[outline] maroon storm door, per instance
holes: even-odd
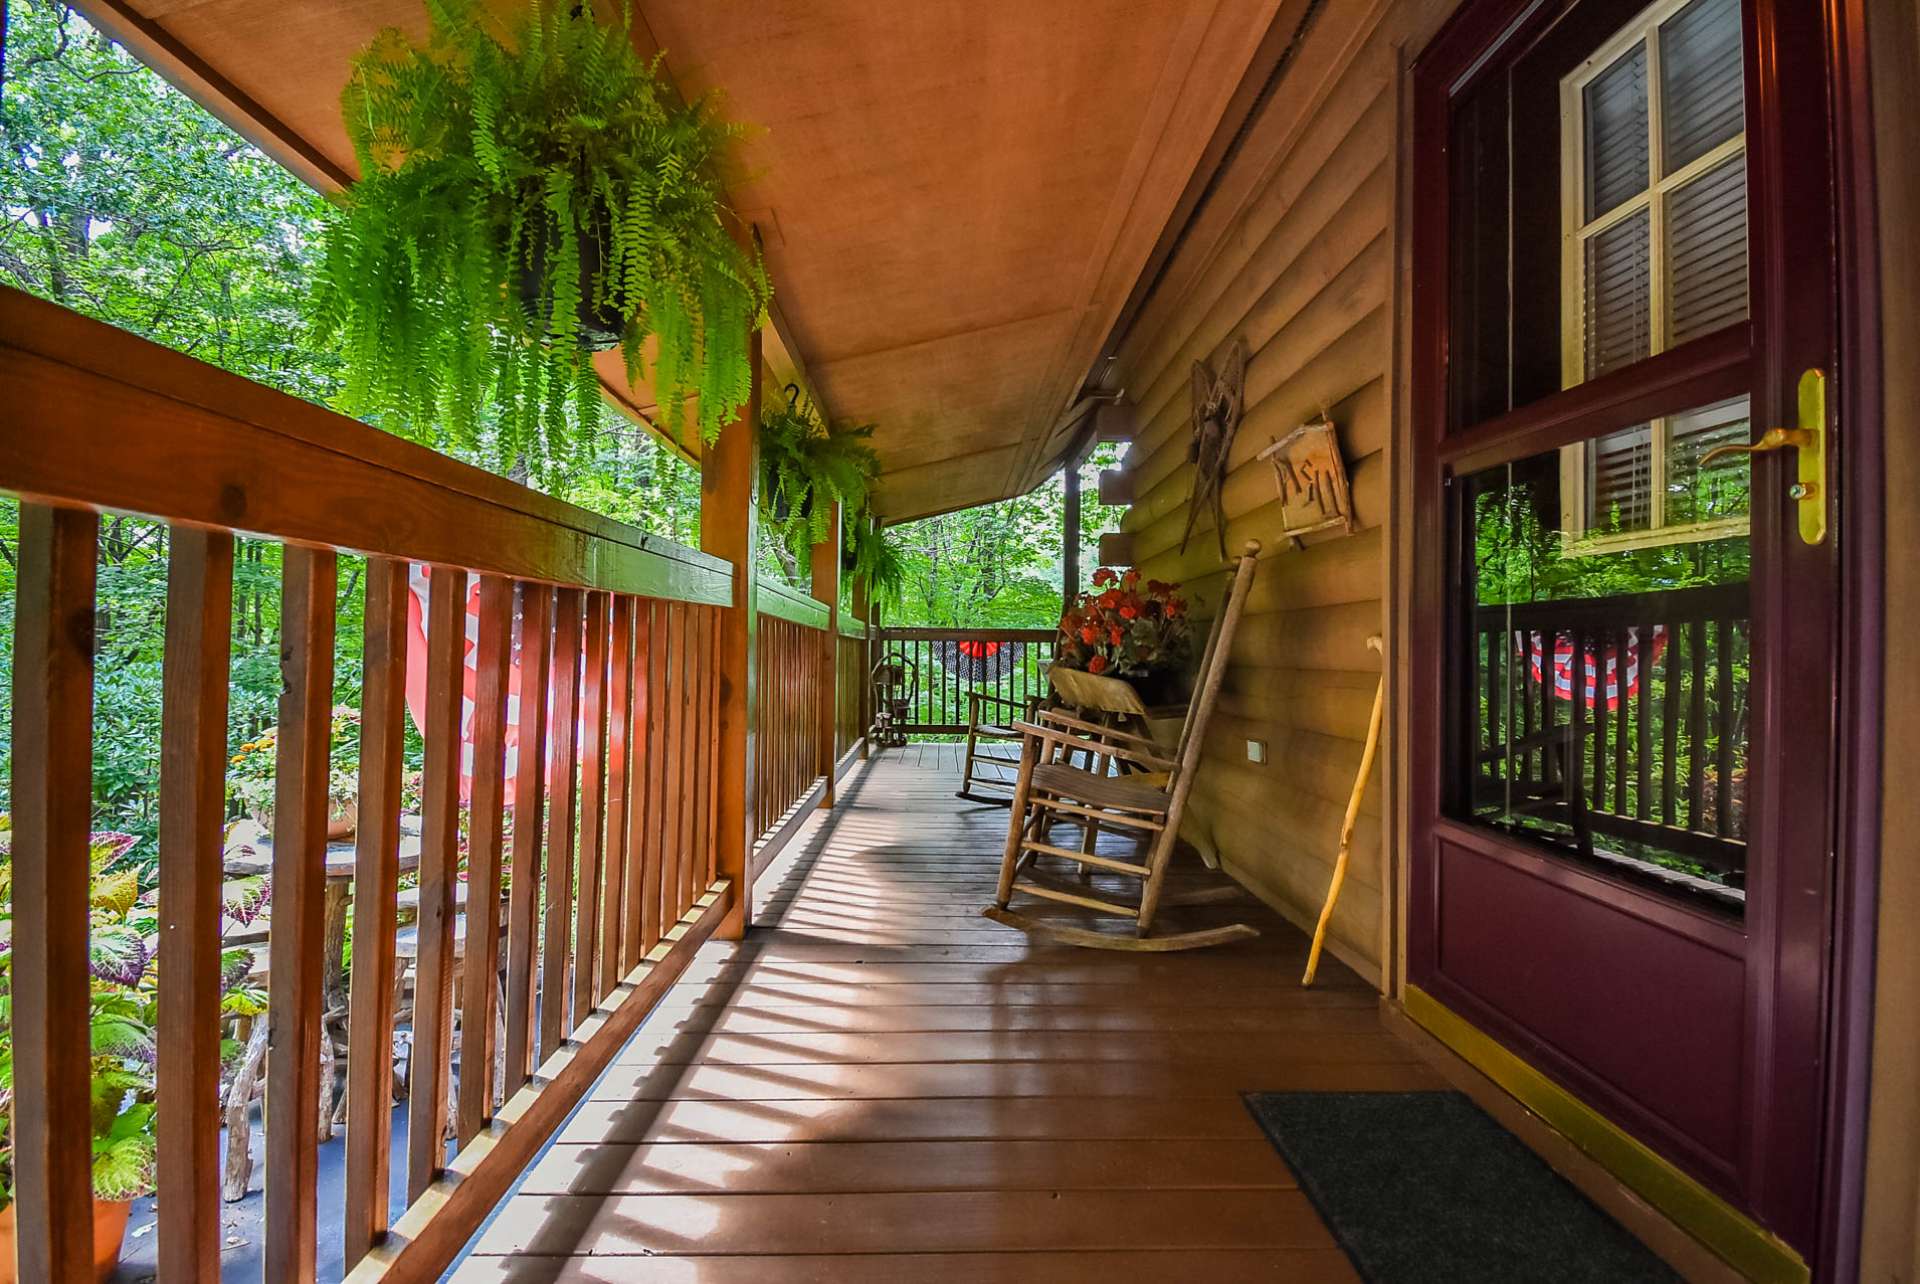
[[[1836,866],[1836,724],[1842,548],[1835,262],[1825,6],[1790,0],[1470,0],[1416,63],[1415,264],[1416,588],[1412,690],[1443,695],[1413,702],[1414,841],[1408,977],[1814,1260],[1818,1253]]]

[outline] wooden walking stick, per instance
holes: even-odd
[[[1302,981],[1302,986],[1310,986],[1313,982],[1330,921],[1343,884],[1349,860],[1353,835],[1362,798],[1375,760],[1383,718],[1386,679],[1382,638],[1376,636],[1368,638],[1367,647],[1383,656],[1383,669],[1372,706],[1369,728],[1357,776],[1344,817],[1336,860],[1326,900],[1318,919]]]

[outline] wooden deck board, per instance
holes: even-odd
[[[1159,956],[1107,955],[1033,940],[977,916],[993,891],[1007,812],[953,798],[959,760],[947,745],[883,753],[847,785],[838,810],[812,819],[756,889],[757,928],[744,943],[708,945],[498,1215],[456,1277],[459,1281],[664,1280],[749,1284],[777,1280],[1109,1280],[1121,1272],[1231,1280],[1354,1279],[1350,1267],[1247,1112],[1241,1094],[1252,1090],[1438,1088],[1439,1078],[1379,1023],[1372,990],[1331,961],[1313,991],[1297,987],[1307,942],[1255,902],[1184,910],[1176,929],[1242,919],[1260,926],[1261,938],[1218,950]],[[1112,894],[1137,884],[1099,875],[1088,886]],[[1175,886],[1212,880],[1197,866],[1177,872]],[[1128,853],[1129,840],[1105,839],[1101,850]]]

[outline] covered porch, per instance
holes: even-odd
[[[220,1278],[232,1129],[261,1097],[262,1272],[279,1280],[348,1280],[865,1280],[1355,1279],[1361,1275],[1243,1094],[1462,1092],[1669,1268],[1691,1281],[1905,1279],[1920,1269],[1913,862],[1881,859],[1914,831],[1915,688],[1920,439],[1883,428],[1914,402],[1920,268],[1896,233],[1920,214],[1909,139],[1920,61],[1911,0],[1129,0],[903,4],[633,0],[630,41],[681,100],[718,90],[754,131],[711,168],[727,242],[773,279],[772,304],[727,320],[743,398],[705,437],[607,350],[568,392],[698,473],[697,533],[672,540],[459,459],[0,284],[0,492],[18,506],[10,718],[9,1144],[21,1279],[83,1280],[91,1264],[94,947],[137,916],[152,1068],[153,1256],[161,1284]],[[1234,897],[1172,911],[1173,927],[1250,922],[1258,938],[1181,954],[1082,950],[989,921],[1010,813],[957,795],[974,698],[1040,696],[1060,632],[890,621],[851,564],[837,510],[781,578],[766,557],[765,413],[786,398],[875,429],[871,519],[851,535],[1016,497],[1081,464],[1100,443],[1128,445],[1097,493],[1118,515],[1099,560],[1181,586],[1204,636],[1246,546],[1252,583],[1195,762],[1172,876]],[[336,194],[361,181],[338,103],[351,61],[385,25],[424,29],[414,0],[77,0],[91,22],[313,188]],[[89,882],[96,728],[120,698],[99,648],[100,552],[121,517],[152,526],[164,557],[155,888],[103,909]],[[227,1010],[235,576],[252,544],[280,559],[276,744],[266,792],[271,933],[248,962],[258,1011]],[[870,675],[892,655],[937,676],[882,745]],[[934,657],[969,644],[1025,647],[1019,677],[962,680]],[[334,768],[334,690],[355,689],[354,766]],[[349,774],[359,825],[329,852],[329,800]],[[322,1196],[318,1154],[340,1126],[340,1193]],[[1321,908],[1327,954],[1311,987],[1300,977]],[[1091,579],[1070,536],[1065,596]],[[1095,867],[1090,894],[1137,887]]]

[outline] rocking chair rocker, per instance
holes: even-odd
[[[1095,724],[1059,711],[1041,710],[1033,720],[1014,723],[1024,740],[995,904],[981,911],[986,917],[1037,936],[1085,947],[1139,951],[1174,951],[1213,945],[1259,935],[1256,928],[1239,923],[1155,937],[1148,933],[1161,906],[1211,904],[1238,898],[1240,889],[1231,884],[1180,895],[1165,895],[1162,888],[1202,753],[1206,728],[1219,692],[1232,639],[1252,581],[1260,544],[1249,540],[1237,565],[1206,645],[1177,750],[1169,761],[1149,737]],[[1064,886],[1031,868],[1040,855],[1077,862],[1083,872],[1106,871],[1143,880],[1138,906],[1097,897],[1080,888]],[[1008,908],[1015,891],[1092,912],[1134,919],[1137,934],[1128,936],[1044,921]],[[1094,853],[1098,828],[1133,832],[1147,841],[1144,862]],[[1050,821],[1062,819],[1081,825],[1087,837],[1078,851],[1048,842]],[[1097,766],[1093,771],[1070,764],[1074,754]],[[1131,774],[1108,775],[1108,763],[1131,769]]]

